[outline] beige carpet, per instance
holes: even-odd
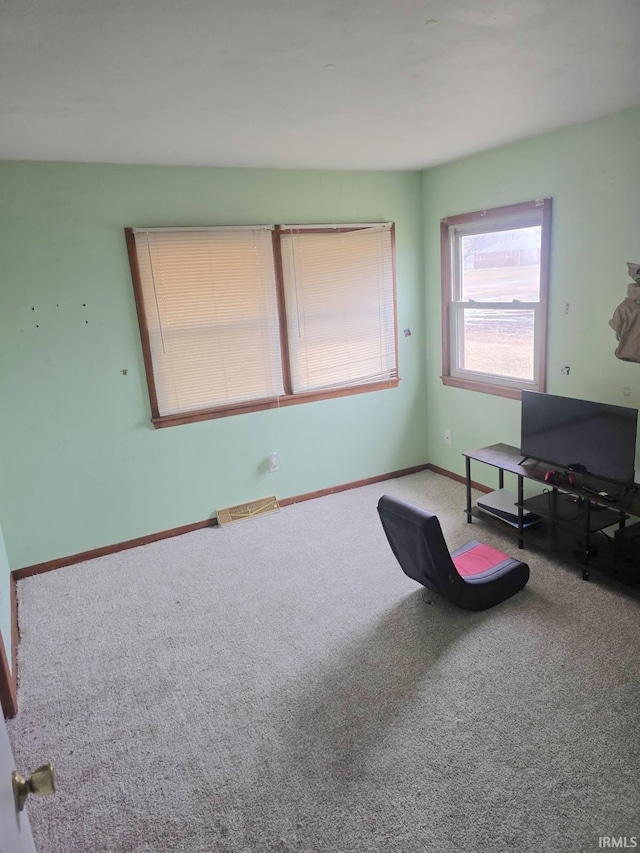
[[[405,577],[393,558],[377,518],[376,502],[387,491],[438,512],[451,549],[474,537],[514,552],[515,541],[482,524],[465,524],[463,486],[435,474],[424,473],[288,507],[278,513],[222,529],[209,529],[21,581],[18,586],[21,626],[19,716],[8,725],[17,765],[29,769],[50,758],[58,774],[58,794],[29,804],[37,848],[44,853],[184,851],[188,853],[419,853],[598,850],[599,836],[639,836],[638,811],[640,641],[637,593],[599,580],[583,583],[578,572],[525,551],[531,567],[531,582],[517,597],[479,615],[457,610]]]

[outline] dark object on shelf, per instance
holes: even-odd
[[[517,496],[512,492],[506,489],[502,488],[501,489],[485,494],[477,499],[477,505],[479,510],[500,519],[513,527],[518,527],[519,514],[517,503]],[[528,527],[541,521],[540,517],[528,510],[524,508],[522,523],[524,528]]]
[[[437,516],[393,496],[385,495],[378,501],[378,511],[387,539],[396,558],[405,574],[463,609],[477,611],[489,608],[512,596],[525,586],[529,578],[528,565],[498,550],[474,540],[450,553],[445,542]]]
[[[621,514],[615,508],[599,507],[596,512],[592,503],[570,494],[554,491],[533,496],[523,501],[523,506],[540,516],[574,529],[578,535],[591,534],[621,522]],[[589,543],[584,544],[588,549]]]
[[[521,403],[521,440],[520,455],[560,469],[572,469],[580,473],[588,474],[594,478],[628,487],[633,485],[635,473],[635,458],[638,412],[633,408],[571,398],[523,389]]]
[[[633,524],[616,531],[614,538],[614,558],[617,563],[625,563],[629,564],[640,565],[640,522]]]
[[[564,485],[571,486],[575,485],[576,481],[575,475],[570,471],[567,472],[554,470],[548,470],[545,474],[544,478],[545,482],[550,483],[553,485],[560,486]]]
[[[596,496],[607,502],[616,502],[619,498],[617,495],[591,488],[583,484],[581,487],[583,491],[588,493],[588,494]]]

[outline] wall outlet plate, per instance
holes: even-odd
[[[268,459],[268,467],[269,473],[273,473],[279,471],[280,465],[280,458],[278,452],[273,452],[275,453],[271,453]]]

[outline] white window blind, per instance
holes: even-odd
[[[320,230],[321,226],[282,226],[281,245],[292,385],[295,393],[371,383],[397,378],[392,224],[387,223],[351,230]]]
[[[136,248],[159,415],[167,415],[275,397],[283,393],[279,324],[272,244],[272,229],[268,227],[247,228],[173,229],[134,229]]]

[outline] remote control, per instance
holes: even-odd
[[[615,501],[616,497],[604,491],[600,491],[584,486],[583,485],[582,490],[591,494],[597,496],[603,500],[611,502]]]

